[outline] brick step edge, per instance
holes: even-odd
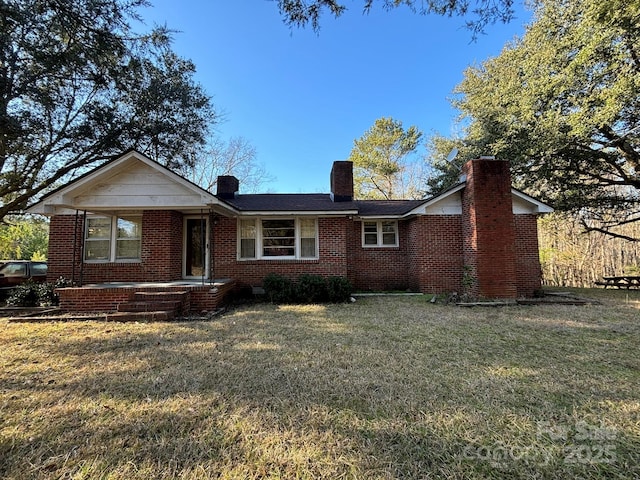
[[[183,302],[175,300],[160,301],[156,300],[154,301],[135,301],[125,302],[118,304],[117,309],[118,312],[143,312],[166,311],[178,311],[182,309]]]
[[[128,322],[157,322],[170,321],[175,318],[175,312],[167,311],[150,311],[148,312],[119,312],[107,314],[105,316],[105,321]]]
[[[132,301],[183,301],[189,297],[189,292],[185,291],[178,291],[176,292],[137,292],[133,293],[132,297]]]

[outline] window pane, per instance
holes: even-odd
[[[364,238],[364,244],[367,245],[377,245],[377,234],[373,234],[365,233]]]
[[[383,245],[395,245],[396,243],[396,237],[395,233],[383,233],[382,239],[383,241]]]
[[[397,241],[396,240],[396,235],[397,223],[392,221],[382,221],[382,245],[396,245]]]
[[[295,228],[288,229],[282,228],[269,228],[267,229],[263,229],[263,236],[266,238],[270,238],[274,237],[278,238],[285,237],[293,238],[295,235]]]
[[[256,254],[255,253],[255,239],[249,238],[242,238],[240,244],[241,250],[240,254],[241,258],[255,258]]]
[[[263,247],[263,256],[295,256],[295,247]]]
[[[110,240],[87,240],[85,244],[85,260],[109,260]]]
[[[141,218],[130,217],[128,218],[117,218],[117,234],[118,238],[129,238],[136,239],[140,238],[141,222]]]
[[[377,233],[377,222],[364,222],[364,232],[367,233]]]
[[[32,270],[33,274],[38,275],[46,275],[47,271],[47,264],[32,264]]]
[[[255,239],[256,235],[255,220],[251,219],[252,220],[241,220],[240,224],[241,234],[241,239]]]
[[[20,276],[26,276],[26,264],[9,263],[3,267],[0,271],[5,277]]]
[[[295,256],[295,221],[292,219],[288,220],[262,220],[263,247],[263,256]]]
[[[300,219],[300,232],[301,238],[316,238],[316,223],[315,219]]]
[[[141,242],[137,239],[124,239],[116,241],[116,259],[140,259],[140,246]]]
[[[395,233],[396,227],[396,223],[394,222],[382,222],[382,231],[383,233],[387,233],[392,232],[390,233]]]
[[[301,238],[301,251],[300,256],[303,258],[313,258],[317,256],[316,249],[316,238]]]
[[[295,246],[295,239],[288,237],[286,238],[265,238],[263,242],[263,247],[291,247]]]
[[[109,239],[111,235],[111,218],[97,217],[93,218],[87,218],[87,232],[86,239]]]
[[[263,233],[263,237],[267,238],[270,237],[295,237],[295,227],[294,220],[292,219],[290,220],[262,220]]]

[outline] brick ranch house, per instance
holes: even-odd
[[[427,293],[460,292],[465,289],[475,296],[491,298],[513,298],[531,296],[541,285],[541,270],[538,253],[537,215],[553,211],[549,206],[511,187],[509,162],[484,157],[466,162],[458,185],[428,200],[353,200],[353,171],[351,162],[335,161],[330,176],[330,194],[239,194],[239,181],[233,176],[219,176],[216,195],[201,188],[136,151],[130,151],[49,193],[26,211],[50,217],[49,281],[62,277],[73,280],[83,288],[61,289],[61,308],[69,310],[114,310],[139,290],[192,291],[187,310],[212,309],[232,286],[259,286],[266,275],[273,272],[296,278],[300,273],[346,276],[358,290],[408,289]]]

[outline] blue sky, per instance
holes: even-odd
[[[516,20],[507,25],[495,24],[474,42],[462,19],[417,15],[403,8],[388,12],[377,9],[363,16],[361,0],[344,0],[350,10],[337,20],[327,15],[318,34],[311,29],[291,29],[283,23],[275,2],[263,0],[152,0],[153,6],[141,12],[148,27],[166,23],[169,28],[180,31],[174,35],[174,51],[194,61],[197,67],[196,78],[213,98],[215,105],[226,113],[226,121],[218,126],[221,137],[242,136],[255,146],[258,160],[275,179],[264,187],[271,192],[327,192],[332,161],[347,159],[354,143],[379,117],[390,116],[407,126],[416,125],[427,136],[435,132],[448,135],[454,131],[455,112],[448,101],[454,88],[462,79],[465,68],[499,54],[506,42],[521,34],[530,13],[519,9]]]

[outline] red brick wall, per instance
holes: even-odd
[[[48,261],[49,265],[48,278],[51,282],[61,276],[79,282],[82,276],[82,284],[121,281],[167,281],[182,279],[182,250],[183,232],[182,216],[179,212],[169,211],[144,211],[142,217],[142,231],[141,260],[137,262],[82,263],[82,244],[84,240],[84,219],[82,215],[59,215],[51,217]],[[76,244],[75,255],[73,251],[74,239],[74,224],[77,232],[75,240]]]
[[[183,217],[181,213],[173,211],[143,211],[141,258],[143,281],[165,281],[178,280],[182,278],[183,236]]]
[[[468,273],[475,281],[468,291],[471,295],[492,298],[517,298],[515,231],[514,216],[512,212],[511,182],[508,161],[479,159],[468,161],[463,170],[468,176],[462,199],[462,227],[464,266],[469,269]]]
[[[517,278],[517,286],[518,296],[531,297],[535,291],[541,289],[542,277],[542,273],[539,255],[539,248],[537,226],[537,215],[533,214],[520,214],[515,216],[516,244],[517,264],[516,262]]]
[[[408,231],[409,257],[408,276],[416,282],[417,290],[427,293],[461,292],[463,256],[462,247],[462,224],[460,215],[427,215],[413,219],[409,225]]]
[[[418,285],[415,279],[409,278],[408,271],[408,248],[409,244],[407,240],[408,225],[406,221],[398,221],[399,239],[399,247],[372,247],[362,248],[362,221],[349,221],[347,238],[348,244],[348,278],[357,290],[397,290],[416,289]]]
[[[50,218],[49,235],[48,258],[48,270],[47,277],[48,281],[54,281],[60,277],[68,279],[78,281],[80,273],[80,261],[82,254],[82,246],[84,231],[83,225],[84,220],[82,216],[68,215],[57,215]],[[75,236],[75,253],[74,250],[74,229],[76,233]],[[74,262],[75,264],[75,275],[74,272]]]
[[[482,214],[477,198],[465,195],[467,222],[459,215],[423,216],[399,222],[399,246],[394,248],[363,248],[361,242],[361,222],[343,218],[318,218],[320,259],[316,260],[281,260],[237,261],[237,219],[218,217],[213,224],[212,247],[214,278],[232,278],[245,285],[260,285],[266,275],[273,272],[294,278],[304,273],[347,276],[358,290],[410,289],[429,293],[462,292],[463,262],[474,267],[470,275],[480,272],[476,295],[501,297],[530,296],[540,287],[541,271],[538,254],[536,215],[505,215],[511,221],[496,217],[493,204],[486,202],[481,207],[491,212]],[[83,284],[113,281],[165,281],[178,280],[182,278],[183,222],[181,213],[169,211],[144,211],[143,216],[141,261],[134,263],[115,263],[83,264]],[[80,279],[83,232],[83,216],[63,215],[51,218],[49,252],[49,281],[62,276],[71,280],[73,271],[74,224],[76,229],[75,280]],[[477,219],[485,224],[473,229],[471,221]]]
[[[219,217],[214,227],[213,238],[214,274],[215,278],[232,278],[244,285],[258,286],[262,284],[262,280],[268,273],[277,273],[294,279],[301,274],[315,274],[325,276],[339,275],[347,276],[346,228],[350,221],[346,218],[318,218],[319,242],[319,260],[237,260],[237,219],[231,218]]]

